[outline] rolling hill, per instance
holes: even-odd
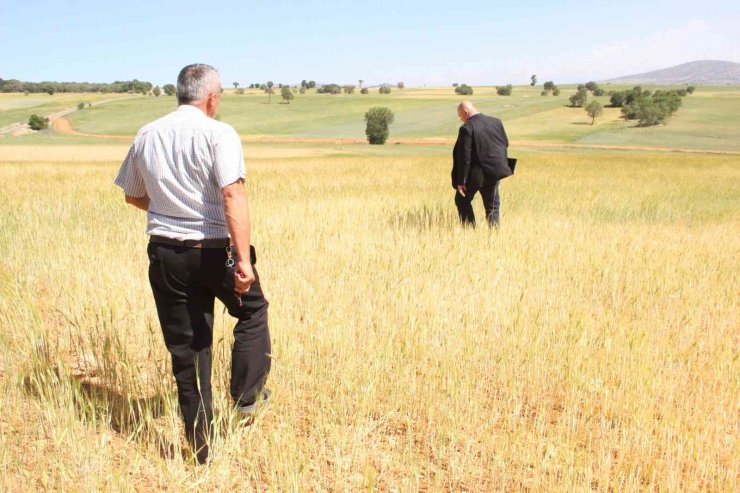
[[[740,84],[740,63],[715,60],[700,60],[686,63],[672,67],[649,72],[613,78],[604,82],[626,84],[689,84],[712,85]]]

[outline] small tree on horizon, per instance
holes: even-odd
[[[509,96],[511,95],[513,90],[513,85],[509,84],[505,86],[496,86],[496,91],[498,95],[505,96]]]
[[[162,92],[159,86],[155,86],[152,92],[153,92],[154,96],[158,97],[160,96]]]
[[[582,107],[586,104],[588,96],[588,91],[584,88],[579,89],[576,93],[570,96],[569,100],[572,107]]]
[[[281,93],[282,99],[287,103],[285,104],[290,104],[290,100],[294,99],[294,95],[289,86],[285,85],[281,88]]]
[[[383,145],[387,140],[389,136],[389,126],[394,120],[394,116],[391,110],[385,107],[372,107],[365,113],[366,129],[366,134],[368,141],[371,145]]]
[[[175,85],[171,84],[165,84],[162,88],[163,90],[165,95],[170,96],[174,95],[176,91]]]
[[[596,117],[603,115],[603,109],[601,104],[597,101],[593,99],[585,108],[585,110],[590,117],[592,117],[592,121],[591,125],[594,125]]]
[[[463,83],[455,88],[455,93],[461,95],[472,95],[473,93],[473,88]]]
[[[379,89],[379,93],[382,94],[390,94],[391,92],[391,87],[387,85],[382,85]]]
[[[405,83],[401,81],[397,83],[397,88],[400,89],[404,89],[405,87]]]
[[[268,104],[270,104],[271,100],[271,95],[273,95],[275,93],[271,86],[265,86],[264,92],[268,95]]]
[[[360,93],[364,95],[365,94],[369,94],[369,92],[368,88],[362,88],[360,91]]]
[[[537,82],[537,78],[536,75],[532,75],[530,79],[531,79],[530,86],[535,86]]]
[[[234,89],[237,89],[239,86],[239,82],[233,82]]]

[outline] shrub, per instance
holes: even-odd
[[[596,88],[593,92],[593,95],[598,97],[607,95],[606,91],[600,88]]]
[[[541,92],[541,96],[548,96],[550,94],[549,91],[544,90],[542,91]]]
[[[159,86],[155,86],[152,91],[154,95],[154,96],[159,97],[161,94],[161,90]]]
[[[505,96],[509,96],[511,95],[513,90],[513,85],[509,84],[505,86],[496,86],[496,91],[498,95]]]
[[[337,84],[331,83],[333,84],[326,84],[321,86],[317,89],[317,93],[324,94],[341,94],[342,88]]]
[[[48,128],[48,122],[49,122],[48,118],[44,118],[37,115],[33,114],[29,119],[28,123],[31,129],[36,131]]]
[[[379,89],[379,93],[382,94],[390,94],[391,92],[391,87],[387,85],[382,85]]]
[[[496,93],[500,96],[511,96],[511,91],[515,90],[514,89],[514,88],[511,84],[508,84],[504,86],[496,86]]]
[[[588,96],[588,91],[584,86],[574,94],[569,97],[570,105],[573,107],[582,107],[586,104]]]
[[[366,127],[366,135],[370,144],[375,145],[381,145],[385,143],[389,136],[389,126],[394,120],[394,115],[390,109],[383,107],[371,107],[365,115]]]
[[[686,89],[686,90],[688,94],[693,94],[695,90],[695,86],[691,85],[689,85]]]
[[[305,94],[306,92],[306,87],[305,85],[301,85],[300,90],[299,88],[299,93],[301,94]]]
[[[362,88],[360,92],[360,93],[364,95],[365,94],[369,94],[369,92],[368,88]]]
[[[400,89],[404,89],[405,87],[405,86],[404,82],[398,82],[397,84],[397,88]]]
[[[235,94],[240,95],[246,94],[245,93],[245,89],[241,87],[235,89]]]
[[[468,84],[461,84],[455,88],[455,93],[459,94],[460,95],[472,95],[473,93],[473,89],[472,87],[467,85]]]
[[[80,110],[84,109],[85,105],[85,103],[83,102],[79,102],[77,105],[77,109]]]
[[[622,107],[626,99],[626,92],[613,92],[610,99],[610,106],[613,107]]]
[[[561,92],[559,88],[556,86],[555,85],[552,94],[555,96],[559,96]]]
[[[456,82],[452,84],[452,87],[457,87],[460,85]]]
[[[162,91],[163,90],[165,95],[170,96],[174,95],[176,91],[175,85],[171,84],[166,84],[162,87]]]
[[[344,85],[343,88],[344,93],[349,94],[353,94],[355,90],[356,86],[352,85]]]

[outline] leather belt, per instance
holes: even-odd
[[[230,244],[230,238],[212,238],[196,240],[179,240],[156,235],[150,235],[150,242],[191,248],[227,248]]]

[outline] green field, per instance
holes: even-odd
[[[543,97],[539,95],[540,88],[516,87],[511,97],[497,96],[493,87],[476,87],[472,99],[482,112],[502,118],[511,141],[521,144],[544,142],[567,144],[634,146],[723,151],[740,151],[740,87],[701,87],[692,95],[684,98],[682,108],[663,126],[640,128],[621,119],[619,109],[608,108],[593,127],[583,109],[567,107],[568,97],[574,90],[574,86],[563,86],[560,97]],[[227,89],[222,99],[220,114],[222,120],[234,126],[248,143],[250,137],[277,137],[287,139],[364,139],[364,114],[370,106],[381,105],[392,108],[396,119],[391,128],[390,143],[416,141],[427,139],[453,139],[459,125],[454,108],[461,98],[449,88],[393,90],[392,95],[382,96],[374,92],[368,95],[320,95],[310,91],[305,95],[298,95],[290,105],[282,104],[279,95],[272,96],[272,103],[267,105],[267,96],[255,90],[237,96]],[[175,98],[134,96],[78,111],[68,117],[74,129],[83,133],[133,136],[142,125],[174,109]],[[45,114],[87,98],[83,95],[64,95],[47,100],[48,96],[6,97],[0,99],[0,122],[22,121],[33,111]],[[603,86],[608,89],[620,89],[627,86]],[[606,105],[609,97],[596,98]],[[48,143],[59,143],[49,136]]]

